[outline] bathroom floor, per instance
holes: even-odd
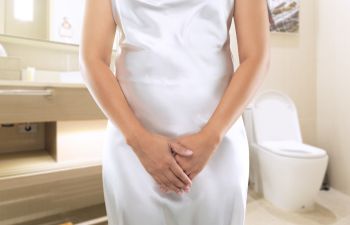
[[[259,195],[256,194],[250,186],[248,193],[246,221],[246,225],[350,225],[350,197],[332,188],[328,191],[320,191],[316,201],[315,210],[310,212],[294,213],[286,212],[275,207]],[[98,205],[71,212],[58,215],[52,217],[21,224],[22,225],[71,225],[81,225],[85,224],[103,225],[107,225],[105,214],[105,209],[104,204]]]
[[[294,213],[286,212],[275,207],[269,202],[257,194],[250,188],[248,198],[246,221],[246,225],[318,225],[350,225],[350,196],[344,194],[332,188],[327,191],[320,191],[315,204],[315,208],[313,211],[300,213]]]

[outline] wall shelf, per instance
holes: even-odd
[[[45,150],[33,150],[31,151],[20,152],[6,153],[2,153],[0,156],[0,180],[6,178],[10,178],[10,177],[36,173],[40,172],[47,171],[47,168],[50,168],[54,166],[56,162],[55,160],[49,152]]]
[[[17,146],[12,151],[6,148],[5,139],[11,140],[5,135],[1,135],[0,154],[0,185],[3,180],[24,176],[32,176],[37,174],[46,173],[68,169],[91,166],[96,166],[101,164],[102,151],[104,142],[104,132],[107,124],[107,120],[90,120],[86,121],[58,121],[38,123],[32,123],[45,128],[43,135],[26,137],[22,135],[22,139],[28,139],[21,142],[16,143]],[[0,133],[9,133],[8,137],[12,135],[16,132],[8,132],[1,129],[17,129],[17,126],[9,128],[1,128]],[[32,146],[36,146],[41,143],[44,148],[38,149],[27,149],[31,145],[27,143],[32,143]],[[15,142],[9,141],[9,145]],[[34,138],[36,142],[34,144]]]

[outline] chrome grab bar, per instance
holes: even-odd
[[[51,89],[36,89],[38,90],[32,89],[0,89],[0,97],[1,95],[12,96],[50,96],[53,94],[53,90]]]

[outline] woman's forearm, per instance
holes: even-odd
[[[97,58],[90,59],[80,59],[80,67],[84,75],[85,83],[95,101],[109,120],[119,127],[125,138],[127,143],[132,146],[136,145],[135,141],[144,136],[147,132],[135,116],[126,99],[117,79],[114,76],[106,62]]]
[[[227,131],[243,112],[246,106],[264,79],[269,65],[269,56],[264,56],[262,57],[251,57],[244,60],[237,69],[224,93],[224,94],[216,109],[207,123],[203,128],[201,132],[207,133],[208,137],[212,138],[214,142],[220,142]]]

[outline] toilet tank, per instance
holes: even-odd
[[[302,142],[301,132],[299,125],[299,121],[296,108],[292,100],[288,96],[281,92],[274,90],[269,90],[263,92],[254,99],[252,103],[252,121],[253,133],[256,143],[260,143],[266,141],[295,141]]]

